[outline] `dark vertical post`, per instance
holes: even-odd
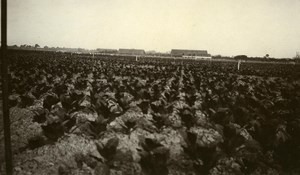
[[[6,170],[6,171],[8,175],[12,174],[12,168],[13,170],[12,163],[12,151],[11,147],[10,126],[9,110],[8,103],[8,73],[7,52],[7,0],[1,0],[1,64],[2,84],[2,89],[3,109],[3,114],[4,132],[5,150]]]

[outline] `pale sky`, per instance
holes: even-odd
[[[293,57],[300,48],[300,0],[8,0],[8,45],[33,44],[37,43],[41,46],[78,47],[91,49],[100,48],[131,48],[161,51],[165,52],[173,49],[194,49],[205,50],[214,55],[219,54],[229,56],[240,54],[245,54],[249,56],[263,56],[268,53],[272,57]]]

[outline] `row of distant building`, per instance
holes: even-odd
[[[43,51],[52,51],[65,53],[69,52],[81,54],[88,54],[119,55],[140,56],[140,57],[145,56],[145,57],[149,56],[170,57],[180,57],[184,58],[203,59],[210,59],[213,57],[206,51],[208,50],[198,50],[176,49],[172,49],[171,52],[165,53],[150,51],[145,52],[145,50],[141,49],[123,49],[121,48],[117,50],[118,49],[104,49],[100,48],[91,50],[80,48],[50,47],[46,46],[42,48],[37,43],[33,46],[24,44],[19,46],[15,45],[12,46],[8,46],[9,49],[24,50]]]
[[[122,55],[141,56],[164,56],[179,57],[195,59],[210,59],[212,58],[210,54],[205,50],[194,50],[176,49],[172,49],[170,53],[160,53],[152,51],[153,52],[145,52],[145,50],[139,49],[118,49],[120,50],[114,49],[98,49],[97,48],[96,53],[101,54],[117,54]]]
[[[53,47],[44,46],[43,48],[36,44],[34,46],[28,45],[24,45],[16,46],[18,45],[8,46],[8,49],[19,50],[43,51],[49,51],[67,53],[88,54],[111,55],[117,55],[145,57],[176,57],[180,58],[201,59],[231,59],[239,57],[244,57],[241,59],[249,59],[246,55],[242,55],[232,56],[231,57],[218,55],[212,56],[206,51],[208,50],[197,50],[177,49],[173,49],[169,52],[164,53],[153,51],[146,51],[142,49],[101,49],[101,48],[89,50],[90,49],[78,48]],[[292,58],[299,61],[300,59],[300,52],[296,52],[296,56]],[[263,58],[267,59],[271,59],[267,53]],[[251,57],[251,59],[260,59],[263,57]],[[284,58],[287,59],[291,59],[289,58]]]

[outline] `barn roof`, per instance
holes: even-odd
[[[205,50],[192,50],[176,49],[172,49],[171,51],[171,55],[190,55],[201,56],[205,56],[209,55],[207,51]]]
[[[119,49],[119,53],[122,54],[133,54],[134,56],[134,54],[138,55],[142,55],[145,54],[145,51],[141,49]]]

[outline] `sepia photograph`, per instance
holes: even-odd
[[[1,18],[0,155],[0,174],[7,175],[207,175],[300,175],[300,0],[84,0],[1,0]]]

